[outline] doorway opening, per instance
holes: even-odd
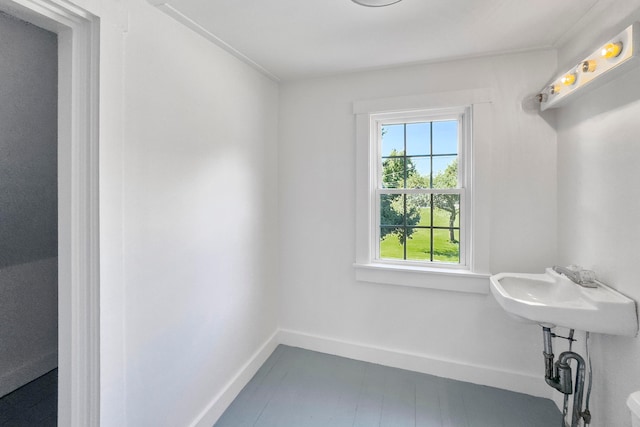
[[[75,5],[58,0],[0,0],[0,11],[57,35],[57,258],[58,284],[57,288],[58,394],[58,426],[91,427],[99,425],[100,390],[99,351],[100,346],[99,311],[99,241],[98,146],[99,18]]]
[[[58,259],[57,174],[57,35],[7,14],[0,12],[0,127],[2,132],[0,142],[0,343],[0,424],[28,424],[33,421],[45,425],[54,425],[56,415],[58,291],[57,270]],[[33,382],[46,374],[42,380]]]

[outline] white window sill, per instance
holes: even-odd
[[[377,263],[361,264],[354,264],[357,281],[386,284],[461,292],[483,294],[489,294],[489,280],[490,274],[471,272],[467,270],[461,270],[393,265]]]

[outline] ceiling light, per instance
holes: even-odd
[[[402,0],[351,0],[354,2],[360,5],[370,7],[379,7],[388,6],[397,3]]]

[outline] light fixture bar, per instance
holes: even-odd
[[[631,64],[637,63],[638,51],[640,47],[640,23],[636,22],[615,37],[604,44],[597,50],[570,69],[555,78],[541,90],[537,97],[540,104],[541,111],[551,108],[556,108],[562,105],[576,93],[584,92],[585,87],[595,88],[613,79]]]

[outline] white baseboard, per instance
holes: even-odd
[[[197,417],[190,427],[212,427],[224,412],[267,359],[271,355],[278,345],[277,337],[278,331],[276,331],[252,356],[225,386],[220,393],[214,397],[209,405]]]
[[[489,386],[545,398],[552,398],[552,392],[544,380],[543,375],[537,376],[451,360],[438,359],[427,355],[406,352],[309,334],[297,331],[278,329],[249,360],[197,418],[189,427],[211,427],[220,417],[275,349],[281,344],[358,360],[471,383]]]
[[[543,373],[537,376],[490,367],[471,364],[459,361],[442,359],[423,354],[418,354],[352,342],[343,341],[321,336],[312,335],[296,331],[280,329],[278,333],[277,342],[282,344],[378,364],[476,384],[484,385],[545,398],[552,398],[552,389],[544,382]]]
[[[54,369],[58,366],[58,359],[57,350],[28,361],[15,369],[0,376],[0,397],[9,393]]]

